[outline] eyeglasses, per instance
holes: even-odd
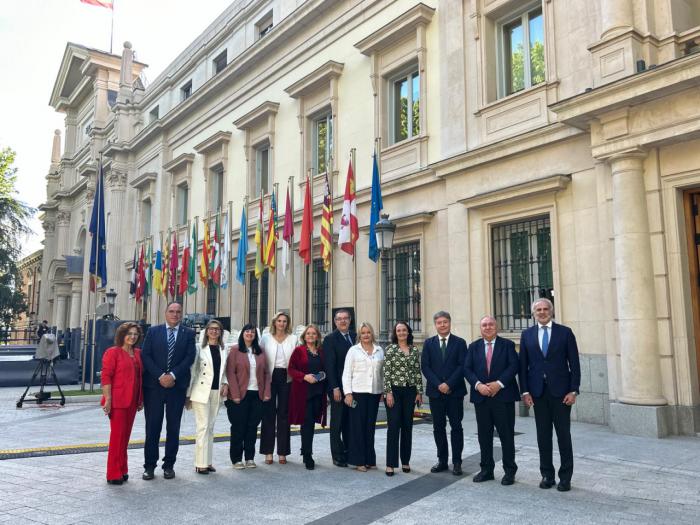
[[[336,320],[339,321],[350,321],[350,319],[351,318],[342,316],[340,317],[336,317]]]
[[[125,335],[132,337],[137,337],[141,334],[133,332],[129,332]]]
[[[221,329],[217,327],[209,327],[208,330],[211,331],[217,331],[217,332],[221,331]]]

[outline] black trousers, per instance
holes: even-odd
[[[387,434],[386,467],[398,468],[399,455],[402,465],[410,464],[412,444],[413,415],[417,391],[415,386],[409,387],[393,387],[392,392],[394,400],[394,407],[386,407],[387,415]]]
[[[311,397],[306,400],[306,405],[304,422],[301,426],[301,452],[304,457],[310,457],[313,452],[313,441],[316,419],[316,417],[320,410],[321,409],[322,394]]]
[[[464,396],[452,396],[441,394],[437,397],[430,397],[429,402],[433,423],[433,432],[437,450],[438,461],[447,465],[449,452],[446,431],[447,420],[449,419],[451,429],[450,436],[452,451],[453,464],[461,465],[462,461],[461,457],[464,439],[463,434],[462,421],[464,412],[463,405]]]
[[[570,482],[573,474],[573,451],[570,430],[570,420],[571,406],[563,405],[563,397],[552,396],[546,384],[541,397],[533,397],[537,434],[537,438],[540,460],[540,469],[542,477],[555,478],[555,469],[553,464],[552,427],[556,430],[561,464],[559,471],[559,477],[561,481]]]
[[[505,474],[515,475],[517,468],[515,461],[514,428],[515,422],[515,403],[499,401],[489,397],[478,403],[474,403],[478,432],[478,438],[481,454],[480,464],[482,471],[493,472],[495,465],[493,454],[493,448],[494,426],[498,432],[502,450],[502,460]]]
[[[357,393],[353,393],[353,398],[358,404],[353,408],[349,408],[350,414],[350,437],[349,444],[348,463],[357,466],[376,466],[376,455],[374,446],[375,430],[380,398],[381,394]]]
[[[275,368],[272,375],[271,392],[271,399],[264,404],[261,429],[260,444],[260,454],[273,454],[275,446],[275,434],[277,438],[277,454],[285,456],[291,453],[290,438],[290,428],[288,415],[289,407],[290,385],[287,381],[287,370],[282,368]]]
[[[255,453],[255,443],[257,436],[257,428],[261,420],[263,407],[263,403],[259,397],[258,391],[249,390],[238,405],[230,400],[226,400],[225,404],[229,421],[231,425],[230,452],[230,458],[232,463],[236,463],[241,462],[244,452],[246,460],[253,460]]]
[[[144,469],[152,469],[156,467],[159,456],[159,444],[164,416],[166,420],[166,435],[165,454],[162,459],[163,468],[172,468],[176,460],[176,456],[179,448],[180,427],[185,400],[186,389],[176,388],[163,388],[159,386],[155,388],[144,388],[144,411],[146,426],[146,433],[144,451]]]
[[[343,401],[341,396],[341,401],[335,403],[332,393],[329,395],[330,415],[330,441],[332,460],[340,462],[347,462],[349,445],[350,413],[350,409]]]

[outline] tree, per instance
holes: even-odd
[[[24,296],[21,291],[21,278],[17,262],[21,255],[21,240],[32,231],[27,225],[35,210],[17,199],[15,187],[17,170],[12,166],[15,158],[15,152],[8,148],[0,149],[0,321],[9,324],[21,313],[26,311],[27,307]]]

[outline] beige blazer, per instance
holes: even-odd
[[[192,401],[202,403],[208,403],[214,376],[214,369],[211,351],[208,345],[204,344],[197,352],[195,359],[191,368],[191,380],[186,396]],[[226,368],[226,364],[230,349],[230,347],[224,346],[219,348],[220,356],[219,385],[227,384]]]

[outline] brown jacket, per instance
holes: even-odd
[[[246,394],[249,381],[250,369],[250,365],[247,353],[240,352],[238,345],[233,345],[230,350],[226,363],[226,375],[228,382],[228,399],[233,400],[238,399],[242,400]],[[267,369],[266,362],[265,353],[261,352],[259,355],[255,356],[256,364],[256,377],[258,385],[258,393],[261,400],[268,401],[271,396],[271,375]]]

